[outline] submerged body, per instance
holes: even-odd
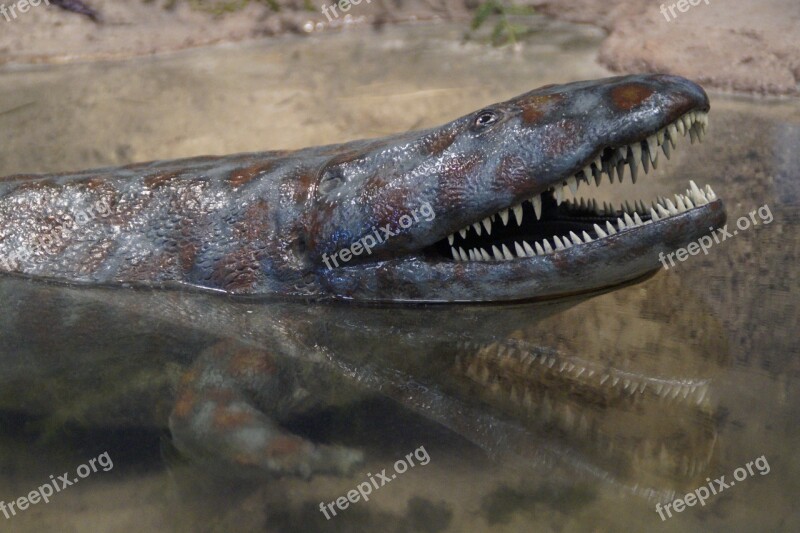
[[[430,130],[287,152],[267,152],[148,163],[82,172],[41,176],[13,176],[0,180],[0,271],[79,284],[183,285],[246,295],[352,299],[370,301],[492,301],[554,296],[600,288],[633,279],[660,267],[659,254],[683,246],[725,222],[724,208],[711,190],[693,187],[685,196],[631,209],[600,210],[596,205],[572,206],[562,203],[562,189],[599,184],[603,176],[621,179],[627,167],[635,182],[639,169],[657,165],[659,149],[668,155],[679,135],[703,139],[709,105],[703,89],[683,78],[648,75],[544,87]]]

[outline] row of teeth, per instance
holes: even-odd
[[[704,190],[698,187],[694,181],[690,181],[690,186],[685,195],[679,193],[674,195],[675,201],[665,198],[660,198],[652,203],[653,207],[649,209],[649,220],[642,220],[640,213],[646,216],[647,209],[642,201],[637,201],[632,205],[628,202],[621,206],[622,216],[617,218],[616,227],[609,221],[605,221],[605,228],[596,223],[592,226],[596,235],[594,239],[584,230],[580,236],[571,230],[568,235],[552,237],[553,245],[546,238],[531,245],[523,240],[514,242],[514,252],[505,244],[491,246],[490,250],[480,247],[466,250],[462,247],[453,246],[454,241],[451,241],[451,255],[455,261],[500,261],[534,257],[538,255],[545,255],[577,245],[588,243],[616,234],[620,231],[645,225],[683,213],[690,209],[702,206],[716,200],[717,196],[708,184]],[[601,210],[596,201],[587,202],[581,198],[579,206],[590,206],[597,215],[608,216],[616,214],[611,205],[606,203]]]
[[[545,354],[537,354],[523,348],[501,345],[497,343],[487,346],[465,341],[459,343],[463,350],[476,351],[480,356],[472,358],[468,365],[459,354],[455,362],[456,370],[472,377],[484,385],[491,386],[493,372],[489,370],[488,361],[501,366],[510,366],[515,363],[520,364],[529,372],[537,361],[540,369],[549,369],[582,381],[612,389],[631,395],[643,394],[647,389],[661,400],[671,401],[679,398],[699,405],[706,400],[709,389],[709,380],[705,379],[696,380],[686,379],[682,380],[642,377],[630,372],[615,370],[609,373],[607,368],[601,368],[589,363],[561,361],[556,356]],[[512,370],[513,375],[519,374],[517,370]],[[524,395],[519,397],[525,403]]]
[[[590,416],[591,410],[582,408],[580,403],[574,404],[552,398],[547,390],[540,394],[536,394],[529,388],[509,383],[502,385],[499,380],[493,380],[486,375],[487,370],[484,364],[477,370],[475,361],[465,369],[458,369],[461,365],[457,362],[457,370],[465,370],[467,375],[485,387],[494,395],[507,395],[511,404],[524,410],[528,416],[536,417],[546,423],[557,422],[561,429],[572,432],[582,438],[587,438],[599,449],[613,454],[620,447],[624,448],[624,452],[631,457],[632,466],[642,468],[652,459],[657,459],[660,469],[686,476],[693,476],[698,472],[704,471],[710,460],[710,455],[699,456],[695,454],[677,456],[669,450],[663,442],[659,443],[645,441],[620,443],[596,424]],[[707,382],[701,386],[702,392],[697,404],[702,402],[708,387]],[[687,385],[676,385],[675,390],[687,390]],[[694,388],[698,384],[693,384],[689,387],[694,393]]]
[[[668,159],[677,145],[677,139],[689,133],[692,144],[703,141],[708,124],[708,117],[706,112],[689,112],[644,141],[617,148],[615,153],[604,164],[600,154],[582,170],[562,183],[550,188],[558,206],[564,201],[564,186],[575,196],[582,181],[590,184],[589,178],[593,177],[596,185],[600,185],[603,173],[607,175],[613,185],[615,175],[622,183],[626,166],[630,169],[631,179],[635,184],[640,164],[647,174],[650,167],[657,168],[660,147]],[[519,227],[523,223],[524,203],[530,203],[537,219],[541,219],[542,207],[541,193],[528,200],[472,224],[458,231],[462,239],[466,239],[469,232],[474,231],[477,236],[481,236],[484,231],[491,236],[493,224],[501,222],[505,227],[513,217]],[[484,250],[475,250],[475,259],[471,258],[468,251],[462,256],[460,251],[452,248],[452,255],[456,260],[499,260],[515,258],[507,246],[503,247],[490,255]],[[517,257],[531,257],[523,242],[518,247],[515,242]],[[455,241],[455,233],[448,235],[448,241],[451,248]],[[527,255],[518,255],[520,247]],[[542,246],[545,253],[549,252]]]

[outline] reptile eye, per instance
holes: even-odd
[[[474,122],[474,127],[477,129],[481,129],[489,126],[493,124],[499,120],[499,113],[495,111],[491,110],[485,110],[478,112]]]

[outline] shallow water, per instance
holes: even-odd
[[[1,522],[8,530],[351,531],[386,529],[393,531],[797,531],[800,521],[793,504],[798,494],[798,339],[798,236],[800,109],[796,102],[766,102],[712,95],[711,130],[705,144],[679,150],[657,174],[642,178],[636,194],[648,197],[683,190],[690,179],[710,184],[726,204],[731,230],[741,216],[766,205],[758,224],[646,281],[592,297],[542,304],[401,309],[255,304],[204,295],[68,289],[10,279],[0,280],[0,500],[8,502],[108,451],[114,465]],[[462,29],[444,25],[360,30],[302,39],[293,37],[122,63],[10,70],[0,72],[0,174],[60,171],[154,159],[323,144],[431,126],[538,86],[608,75],[593,62],[600,35],[590,28],[545,24],[520,53],[461,43]],[[189,376],[217,371],[214,347],[258,361],[272,361],[310,379],[303,387],[277,388],[287,394],[306,394],[319,404],[281,420],[298,435],[363,451],[366,460],[346,476],[268,478],[224,455],[224,442],[210,438],[190,452],[167,429]],[[429,458],[327,521],[319,502],[331,502],[421,447]],[[663,522],[654,505],[690,492],[763,456],[744,480]],[[252,389],[253,382],[233,379],[234,385]]]

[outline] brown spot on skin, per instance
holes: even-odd
[[[179,418],[185,418],[189,415],[196,400],[194,393],[190,389],[182,392],[175,404],[173,411],[173,414]]]
[[[180,381],[180,387],[187,387],[193,385],[197,382],[199,375],[198,369],[191,368],[182,375]]]
[[[234,293],[246,292],[254,287],[261,277],[260,266],[257,251],[253,249],[241,248],[226,255],[216,264],[212,274],[211,279],[215,286]]]
[[[504,192],[513,191],[514,193],[523,192],[518,189],[523,185],[529,185],[528,180],[528,172],[524,165],[524,161],[520,157],[506,155],[501,160],[495,179],[495,183],[498,188]]]
[[[522,122],[526,125],[538,125],[555,104],[563,100],[563,96],[556,94],[552,95],[532,95],[519,100],[518,105],[522,107]]]
[[[182,175],[184,172],[179,170],[165,173],[157,173],[144,177],[144,185],[152,190],[168,184],[174,179]]]
[[[191,240],[181,240],[178,246],[178,257],[181,270],[186,273],[190,271],[194,265],[199,251],[199,245],[195,242]]]
[[[315,172],[308,171],[304,171],[297,177],[294,183],[293,201],[298,204],[306,202],[313,193],[317,176]]]
[[[556,128],[553,128],[553,133],[548,138],[543,148],[548,156],[554,158],[573,153],[580,143],[583,136],[583,125],[574,119],[564,119],[558,123]]]
[[[270,441],[269,445],[266,447],[265,452],[268,457],[278,457],[297,454],[296,453],[304,448],[305,441],[298,437],[278,436]]]
[[[271,356],[266,352],[249,349],[250,350],[241,350],[231,358],[228,369],[229,373],[232,377],[244,377],[253,375],[260,376],[272,375],[276,372],[276,367]]]
[[[229,183],[234,187],[238,187],[250,182],[261,174],[269,171],[275,167],[275,161],[260,161],[255,164],[232,171],[228,179]]]
[[[240,428],[253,423],[254,417],[252,413],[245,411],[232,411],[227,408],[219,408],[215,409],[212,423],[215,429],[219,431],[228,431]]]
[[[431,136],[426,139],[426,155],[433,156],[441,155],[455,140],[457,138],[458,132],[454,130],[444,130],[446,131],[441,131]]]
[[[632,82],[618,86],[612,89],[610,94],[611,100],[616,108],[623,111],[627,111],[642,104],[648,98],[654,93],[653,89],[644,84]]]

